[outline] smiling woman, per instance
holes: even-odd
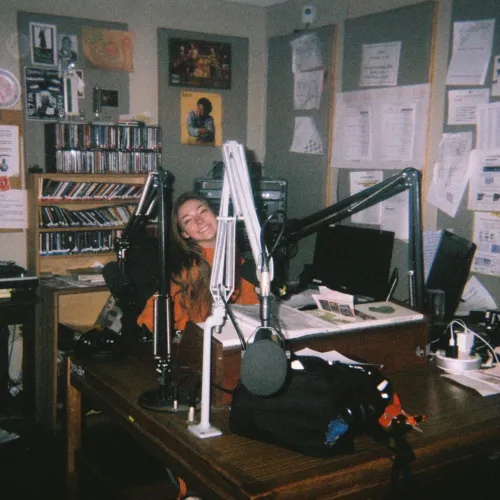
[[[194,193],[185,193],[178,198],[172,210],[172,220],[171,224],[173,245],[171,254],[172,262],[172,277],[170,293],[173,301],[174,326],[176,330],[183,330],[189,320],[199,323],[205,321],[211,312],[212,299],[210,291],[210,274],[214,256],[218,222],[216,217],[205,199]],[[258,297],[252,284],[240,277],[237,271],[235,290],[230,301],[240,304],[258,304]],[[154,297],[151,296],[137,321],[139,325],[145,325],[151,332],[153,329]],[[242,264],[243,260],[240,256],[236,261]]]

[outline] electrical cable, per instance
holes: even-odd
[[[456,335],[453,329],[455,324],[460,325],[464,330],[464,331],[472,334],[481,340],[490,350],[497,365],[500,365],[500,363],[496,352],[489,342],[488,342],[481,336],[477,333],[467,327],[466,323],[460,319],[455,319],[450,322],[449,326],[451,330],[452,337]],[[455,344],[456,340],[454,337],[453,341]]]

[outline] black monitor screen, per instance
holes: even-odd
[[[469,274],[472,261],[476,248],[475,244],[459,236],[448,231],[444,230],[442,233],[438,248],[428,275],[426,283],[426,289],[440,289],[445,291],[445,319],[449,321],[453,316],[459,304]]]
[[[334,225],[321,229],[317,234],[313,265],[313,278],[319,281],[330,289],[358,296],[370,297],[377,301],[386,299],[388,291],[388,285],[394,240],[394,232],[344,225]]]

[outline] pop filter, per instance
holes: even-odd
[[[271,339],[272,335],[272,329],[262,327],[257,330],[254,341],[246,350],[243,357],[241,366],[240,377],[241,382],[250,393],[260,396],[269,396],[279,391],[285,383],[288,371],[288,360],[284,349]]]

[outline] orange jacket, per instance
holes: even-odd
[[[175,330],[184,330],[188,320],[198,323],[205,321],[209,315],[211,311],[203,311],[196,317],[189,317],[187,309],[182,306],[179,296],[180,286],[172,281],[170,288],[171,299],[173,304],[174,326]],[[243,278],[240,279],[240,288],[236,289],[231,298],[231,302],[242,304],[255,304],[259,302],[254,286]],[[139,316],[137,322],[139,326],[145,325],[151,332],[153,329],[154,297],[150,297],[147,302],[142,312]],[[204,255],[210,266],[212,266],[214,255],[214,248],[204,248]]]

